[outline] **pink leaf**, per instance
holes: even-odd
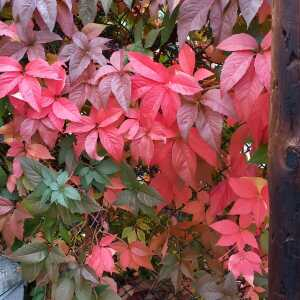
[[[237,234],[239,231],[239,227],[235,222],[228,220],[223,220],[212,224],[209,226],[219,233],[224,235],[228,235]]]
[[[130,52],[129,51],[128,56],[130,60],[130,65],[133,69],[135,73],[152,80],[163,83],[167,81],[169,77],[169,73],[168,71],[162,64],[155,62],[149,57],[143,54],[136,52]]]
[[[13,204],[10,200],[6,199],[7,198],[0,197],[0,216],[4,215],[8,213],[14,209],[14,205]]]
[[[25,141],[30,142],[32,136],[34,135],[38,128],[38,123],[36,120],[26,119],[21,123],[20,128],[20,133],[22,137]]]
[[[201,81],[205,79],[214,75],[214,73],[209,70],[208,70],[204,68],[201,68],[199,69],[195,72],[194,77],[197,81]]]
[[[249,35],[244,33],[239,33],[241,34],[235,34],[231,36],[219,44],[217,48],[221,50],[228,51],[235,51],[252,50],[256,50],[258,46],[256,41],[253,37]]]
[[[28,76],[25,75],[19,84],[19,86],[20,92],[23,98],[23,101],[27,102],[34,110],[39,111],[40,111],[40,107],[39,103],[41,98],[41,87],[38,80],[35,78]]]
[[[222,97],[219,89],[213,89],[208,91],[202,96],[202,100],[201,103],[214,111],[226,116],[230,117],[236,120],[237,119],[237,115],[234,107],[232,101],[231,97],[227,94],[226,94]]]
[[[36,5],[35,7],[36,2],[32,0],[21,0],[23,1],[18,0],[17,1],[13,1],[13,8],[12,6],[13,12],[13,16],[15,20],[18,20],[19,19],[24,26],[26,26],[31,18],[36,7]]]
[[[178,23],[178,39],[180,44],[182,45],[186,39],[189,32],[195,30],[199,30],[206,24],[207,20],[208,13],[212,4],[213,4],[214,0],[185,0],[182,4],[180,8]]]
[[[256,15],[263,2],[263,0],[239,0],[239,2],[241,13],[245,20],[248,26],[248,28],[250,24]]]
[[[2,98],[4,97],[14,90],[17,85],[18,85],[22,78],[23,77],[19,74],[21,73],[13,72],[8,72],[0,75],[0,98]]]
[[[201,91],[202,89],[199,84],[195,79],[195,78],[190,75],[187,74],[180,71],[176,71],[174,77],[173,75],[168,84],[168,87],[174,91],[183,95],[193,95]]]
[[[100,157],[97,153],[97,147],[98,133],[96,130],[92,130],[87,136],[85,140],[85,149],[88,155],[93,159],[98,160],[102,160],[103,158],[104,157]]]
[[[20,72],[22,71],[22,67],[17,60],[14,59],[6,56],[0,56],[0,72]]]
[[[255,253],[251,251],[246,252],[242,251],[241,251],[236,254],[230,256],[228,263],[228,267],[229,269],[233,274],[236,278],[240,276],[241,275],[247,280],[250,285],[253,285],[254,276],[254,272],[262,273],[261,272],[261,267],[260,269],[261,260],[259,256]]]
[[[196,122],[196,127],[198,131],[200,136],[210,145],[217,151],[219,150],[220,143],[221,137],[221,133],[223,126],[223,116],[218,113],[211,110],[211,109],[208,108],[206,109],[199,110],[198,115]]]
[[[264,38],[261,43],[261,48],[265,51],[269,50],[271,48],[272,38],[272,31],[269,31],[267,35]]]
[[[49,30],[52,31],[55,25],[57,13],[57,4],[56,0],[36,0],[36,5],[37,9],[43,20],[46,24]]]
[[[181,49],[179,53],[179,63],[182,71],[190,75],[193,75],[195,66],[195,54],[193,50],[188,44],[184,44]]]
[[[69,120],[74,122],[78,122],[81,120],[81,116],[78,109],[76,105],[65,98],[59,98],[54,102],[52,107],[53,111],[54,114],[59,118],[65,120]]]
[[[130,105],[131,95],[131,79],[129,75],[128,74],[118,75],[120,74],[115,74],[112,78],[111,85],[112,93],[115,95],[116,99],[124,111],[128,111],[129,105]]]
[[[221,89],[223,93],[225,93],[234,87],[239,81],[245,75],[251,64],[253,60],[254,53],[249,51],[244,51],[242,52],[236,52],[231,54],[225,61],[221,75]]]
[[[29,62],[26,66],[26,70],[25,68],[26,74],[26,75],[30,75],[30,76],[48,79],[60,80],[59,75],[55,67],[50,66],[45,60],[40,59],[36,59],[36,60]]]
[[[260,81],[268,91],[270,91],[271,79],[271,52],[269,51],[262,54],[258,53],[256,56],[255,61],[255,71]]]
[[[181,106],[177,112],[177,123],[181,134],[184,139],[187,139],[190,130],[197,118],[198,114],[198,110],[197,105],[193,104],[186,103]]]

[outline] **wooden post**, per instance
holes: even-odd
[[[270,195],[270,242],[269,265],[269,295],[268,300],[300,300],[300,294],[300,0],[273,0],[273,34],[272,57],[272,92],[270,134],[269,150],[270,164],[269,173]]]

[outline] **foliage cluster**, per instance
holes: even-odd
[[[1,17],[0,28],[0,121],[1,125],[0,210],[1,252],[20,263],[23,276],[28,283],[29,299],[82,300],[98,300],[137,299],[138,295],[156,300],[161,286],[171,282],[176,299],[266,299],[266,289],[268,242],[268,185],[266,179],[271,61],[270,4],[268,0],[16,0],[0,0]],[[143,290],[135,285],[140,279],[147,284]]]

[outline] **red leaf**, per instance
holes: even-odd
[[[2,230],[2,233],[5,240],[9,248],[13,245],[15,238],[18,238],[19,240],[23,240],[24,222],[27,219],[33,217],[18,203],[17,202],[15,210],[13,212],[8,218]]]
[[[195,186],[195,177],[197,165],[197,159],[195,154],[194,153],[187,144],[184,143],[179,141],[176,141],[173,146],[172,153],[172,160],[173,166],[175,170],[178,175],[185,183],[190,185]]]
[[[137,140],[133,140],[130,146],[132,158],[133,157],[138,163],[139,159],[140,159],[144,161],[147,165],[150,165],[152,159],[154,154],[154,144],[150,137],[145,135],[146,136],[144,136]]]
[[[43,159],[45,160],[50,159],[54,159],[54,158],[50,153],[48,149],[44,146],[40,144],[29,144],[26,149],[27,150],[27,154],[31,156],[36,159]]]
[[[216,167],[217,165],[217,158],[216,151],[200,137],[198,133],[196,128],[191,128],[188,140],[188,143],[195,153],[198,155],[211,165],[211,166]]]
[[[241,177],[239,178],[229,178],[229,183],[232,189],[236,195],[240,197],[249,199],[256,198],[258,195],[258,190],[254,182],[251,178],[245,177]]]
[[[121,161],[122,159],[123,153],[124,141],[121,135],[119,135],[118,130],[115,128],[104,128],[99,130],[99,137],[102,145],[107,152],[117,161]]]
[[[108,272],[110,273],[114,272],[114,261],[113,256],[115,253],[115,251],[111,246],[112,241],[116,238],[111,239],[111,238],[106,236],[102,239],[98,245],[93,246],[91,254],[87,257],[86,262],[96,273],[98,277],[102,277],[102,276],[104,272]]]

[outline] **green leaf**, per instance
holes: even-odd
[[[128,190],[125,190],[119,193],[118,194],[117,200],[114,203],[114,205],[118,205],[121,206],[125,205],[129,207],[133,212],[133,213],[137,214],[139,209],[137,202],[137,196],[136,192]]]
[[[79,192],[73,187],[69,185],[68,185],[64,187],[64,192],[63,192],[65,197],[70,198],[70,199],[78,201],[81,200],[81,197]]]
[[[50,278],[52,282],[56,282],[59,276],[59,265],[68,261],[67,260],[66,256],[56,247],[53,247],[47,258],[45,262],[48,275]]]
[[[99,300],[122,300],[121,297],[114,293],[113,291],[109,289],[105,289],[104,292],[101,293],[100,296]]]
[[[88,167],[79,167],[76,172],[78,175],[82,177],[88,174],[89,171],[90,173],[90,168]]]
[[[68,206],[66,202],[66,199],[64,198],[64,194],[63,194],[59,191],[53,191],[51,195],[51,200],[49,200],[53,203],[56,203],[61,205],[67,208],[68,208]]]
[[[260,236],[260,245],[262,250],[264,254],[268,254],[269,246],[269,233],[266,229],[265,232],[264,230]]]
[[[41,242],[34,242],[32,243],[23,245],[22,247],[18,249],[12,254],[11,258],[16,261],[23,263],[33,264],[42,262],[48,255],[48,248],[46,244]]]
[[[154,29],[150,30],[145,39],[145,45],[144,43],[145,48],[151,48],[155,42],[158,37],[159,33],[160,33],[161,29]]]
[[[97,14],[97,4],[98,0],[79,0],[79,17],[83,23],[85,25],[94,21]]]
[[[59,226],[59,233],[61,237],[66,243],[70,244],[71,242],[71,238],[70,233],[64,225],[65,224],[60,223]]]
[[[96,170],[102,174],[107,175],[112,175],[118,172],[119,171],[119,167],[110,159],[106,159],[102,161],[96,166]]]
[[[28,282],[32,282],[35,281],[38,276],[44,267],[44,262],[39,263],[31,264],[25,263],[21,263],[21,266],[22,278]],[[38,297],[37,299],[39,299]]]
[[[144,35],[144,22],[142,18],[140,18],[138,22],[136,24],[134,28],[134,41],[135,43],[139,43],[142,44],[142,40]]]
[[[140,241],[144,241],[144,243],[146,239],[145,234],[142,230],[138,229],[137,229],[136,233],[138,238]]]
[[[59,186],[61,186],[65,184],[69,179],[69,176],[67,172],[65,171],[64,171],[58,175],[57,180],[56,180]]]
[[[80,285],[78,286],[76,286],[75,293],[77,299],[80,300],[91,300],[92,293],[92,289],[90,284],[88,282],[82,281]]]
[[[78,163],[74,152],[73,144],[75,140],[74,137],[75,136],[67,135],[59,142],[59,148],[58,159],[59,165],[61,165],[65,164],[67,170],[69,174],[72,174],[76,167]]]
[[[54,299],[55,300],[72,300],[74,295],[75,287],[74,281],[72,279],[65,277],[59,281],[59,282],[55,290]]]
[[[120,170],[121,174],[121,178],[123,182],[128,188],[132,188],[133,189],[139,185],[139,183],[136,179],[136,175],[132,168],[126,163],[123,163],[121,166]]]
[[[254,153],[249,161],[249,163],[256,164],[267,164],[268,160],[268,146],[266,145],[261,145]]]
[[[171,16],[167,15],[164,19],[164,26],[162,30],[161,31],[161,39],[160,46],[161,46],[168,42],[168,41],[171,36],[173,31],[174,31],[176,23],[179,10],[179,6],[177,6],[177,7],[173,12]]]
[[[175,255],[172,254],[168,254],[163,260],[163,265],[160,271],[159,275],[159,279],[160,281],[163,280],[170,278],[171,275],[173,271],[179,268],[179,263]]]
[[[45,300],[46,298],[46,287],[38,287],[36,286],[31,292],[32,300]]]
[[[88,189],[90,185],[94,178],[93,175],[93,170],[92,172],[89,168],[89,172],[83,177],[81,177],[81,183],[83,186],[83,187],[87,189],[87,187]]]
[[[7,175],[2,167],[0,165],[0,187],[5,187],[6,185],[7,179]]]
[[[150,195],[143,192],[138,192],[137,195],[139,202],[140,202],[146,206],[151,207],[155,206],[156,205],[161,203],[161,200],[159,198],[150,196]]]
[[[87,213],[91,213],[96,212],[101,210],[101,208],[99,204],[97,202],[86,195],[83,195],[81,201],[69,201],[68,203],[68,207],[72,214],[73,213],[81,213],[79,214]]]
[[[127,238],[128,242],[130,243],[137,240],[137,235],[134,229],[130,226],[131,227],[127,227],[123,229],[122,234],[122,239]]]
[[[162,202],[163,202],[163,200],[161,196],[153,187],[149,186],[146,184],[140,184],[139,191],[148,195],[152,197],[157,199],[157,201]]]
[[[101,3],[104,11],[106,15],[107,15],[111,7],[113,0],[100,0]]]
[[[108,185],[110,181],[108,177],[105,175],[103,175],[95,171],[92,171],[92,174],[95,181],[104,185]]]
[[[30,184],[33,188],[37,187],[42,180],[43,179],[42,174],[42,170],[46,171],[48,169],[47,168],[37,161],[24,157],[23,157],[19,159],[24,173],[26,178]]]

